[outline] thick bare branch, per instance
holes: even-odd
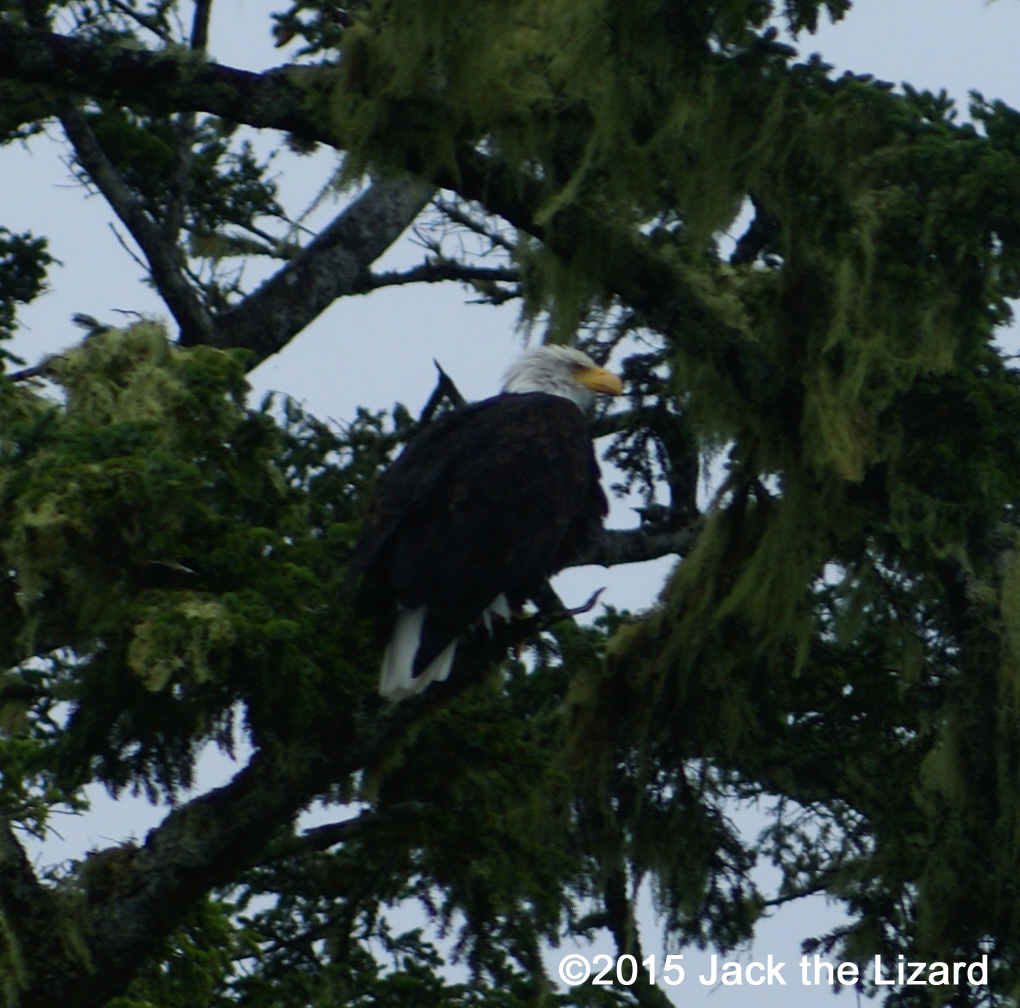
[[[429,184],[406,178],[376,181],[286,265],[236,307],[216,317],[214,336],[208,342],[220,347],[244,347],[254,352],[248,366],[252,368],[276,352],[340,296],[372,290],[369,268],[425,207],[435,191]]]

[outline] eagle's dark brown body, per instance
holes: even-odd
[[[416,681],[450,648],[445,670],[430,678],[445,678],[453,654],[451,645],[494,604],[499,612],[520,605],[597,535],[608,508],[585,416],[575,403],[559,395],[531,392],[499,395],[441,417],[412,441],[384,475],[354,558],[354,569],[364,571],[363,593],[373,606],[399,607],[393,640],[384,663],[382,691],[396,699],[418,691],[424,683]],[[397,661],[395,647],[407,650],[410,681],[388,689],[386,661]],[[415,634],[410,644],[397,638]]]

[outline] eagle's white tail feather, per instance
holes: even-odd
[[[446,680],[450,674],[457,641],[453,642],[442,652],[416,677],[413,672],[413,663],[420,643],[426,608],[422,606],[412,610],[399,607],[392,636],[383,656],[379,690],[381,696],[396,702],[421,692],[432,682]]]
[[[497,617],[505,622],[509,622],[511,615],[509,603],[505,594],[499,594],[482,614],[482,620],[487,631],[491,636],[492,632],[492,623],[493,617]]]
[[[413,663],[419,647],[427,608],[422,606],[411,610],[399,606],[393,632],[383,655],[379,689],[380,695],[395,702],[420,693],[432,682],[446,681],[450,674],[457,644],[456,639],[445,649],[416,677],[413,672]],[[493,617],[509,622],[511,615],[508,600],[504,594],[499,594],[484,611],[481,618],[486,629],[491,635]]]

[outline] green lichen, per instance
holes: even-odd
[[[221,651],[234,640],[234,632],[227,610],[216,600],[191,592],[164,594],[147,609],[144,618],[135,625],[127,656],[128,667],[141,678],[146,689],[155,692],[163,690],[173,681],[183,676],[196,683],[203,683],[215,674],[210,660],[212,651]]]

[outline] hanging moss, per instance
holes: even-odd
[[[146,689],[157,692],[166,688],[170,682],[183,676],[199,684],[214,676],[210,652],[221,651],[232,643],[235,635],[228,613],[215,599],[205,598],[194,592],[179,592],[161,596],[147,609],[143,618],[135,627],[126,655],[129,668],[142,678]]]

